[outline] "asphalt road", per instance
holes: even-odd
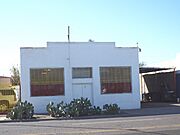
[[[62,134],[69,135],[73,134],[80,135],[78,134],[85,135],[83,134],[93,135],[97,134],[98,135],[117,135],[121,134],[136,135],[180,135],[180,114],[170,114],[166,115],[144,116],[128,117],[108,118],[94,119],[72,120],[53,120],[47,121],[25,122],[18,122],[0,123],[0,135],[58,135]]]

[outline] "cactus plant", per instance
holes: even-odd
[[[106,104],[104,105],[103,106],[103,110],[104,114],[118,114],[120,111],[120,106],[119,108],[117,104]]]
[[[53,102],[50,102],[46,107],[47,110],[51,117],[67,117],[68,115],[67,106],[62,100],[60,103],[55,106]]]
[[[18,120],[27,119],[31,119],[33,117],[34,113],[34,106],[30,103],[26,101],[25,102],[21,102],[19,101],[13,109],[9,112],[8,113],[6,117],[12,119],[12,120],[16,119]]]
[[[82,97],[78,99],[73,99],[73,102],[72,100],[68,106],[69,108],[69,112],[70,116],[76,117],[81,116],[85,116],[89,114],[90,110],[90,109],[92,105],[89,99],[88,98],[84,98]]]

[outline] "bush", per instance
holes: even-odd
[[[30,103],[26,102],[28,101],[22,102],[19,101],[13,109],[8,113],[6,117],[12,119],[12,120],[16,119],[18,120],[27,119],[31,119],[33,117],[34,113],[34,106]]]
[[[117,104],[108,104],[110,105],[106,104],[104,105],[103,106],[103,110],[104,114],[118,114],[120,111],[120,106],[119,108]]]
[[[57,116],[56,115],[56,107],[55,107],[53,102],[50,102],[46,107],[46,109],[49,115],[53,117]]]
[[[50,116],[55,117],[72,117],[85,116],[90,114],[90,111],[92,106],[90,100],[88,98],[84,98],[82,97],[78,99],[73,99],[73,101],[72,101],[68,104],[64,104],[64,102],[63,101],[56,105],[58,106],[55,106],[53,102],[50,102],[47,106],[46,108]]]
[[[91,107],[90,110],[90,115],[101,115],[102,113],[102,109],[98,106],[99,107],[93,106],[95,107]]]
[[[84,98],[82,97],[78,99],[72,99],[74,100],[69,103],[71,104],[68,104],[68,114],[73,117],[84,116],[90,115],[89,114],[90,110],[92,105],[91,104],[90,100],[88,98]]]
[[[46,108],[48,112],[51,117],[64,117],[68,116],[68,111],[66,110],[68,110],[67,106],[68,108],[67,103],[66,105],[63,101],[61,102],[60,103],[55,106],[57,107],[55,107],[53,102],[50,102],[47,106]]]
[[[97,107],[92,105],[89,99],[81,97],[82,98],[77,99],[73,99],[69,104],[65,104],[63,101],[58,104],[55,106],[53,102],[50,102],[47,106],[47,110],[50,116],[55,117],[75,117],[84,116],[93,115],[110,114],[118,114],[120,111],[120,109],[117,104],[105,104],[103,107],[103,112],[102,110],[99,106]]]

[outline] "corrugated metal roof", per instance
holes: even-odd
[[[153,67],[140,67],[139,70],[140,73],[144,73],[153,72],[165,70],[173,69],[175,68],[167,68]]]
[[[0,78],[12,78],[10,77],[4,76],[0,76]]]

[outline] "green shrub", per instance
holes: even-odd
[[[90,115],[91,110],[90,112],[92,106],[90,100],[87,98],[82,98],[84,97],[77,99],[72,99],[74,100],[69,103],[70,104],[65,104],[63,101],[58,104],[55,106],[53,102],[50,102],[47,106],[46,108],[50,116],[55,117],[74,117]]]
[[[118,114],[120,111],[120,106],[119,108],[117,104],[106,104],[104,105],[103,106],[103,110],[104,114]]]
[[[68,116],[68,111],[66,110],[68,110],[67,106],[68,108],[67,103],[66,105],[63,101],[61,102],[55,106],[53,102],[50,102],[46,107],[47,110],[50,116],[55,117],[64,117]]]
[[[73,99],[69,104],[65,104],[63,101],[56,105],[55,106],[53,102],[50,102],[47,106],[47,110],[50,116],[55,117],[75,117],[84,116],[93,115],[110,114],[118,114],[120,111],[120,109],[117,104],[106,104],[103,106],[103,110],[99,107],[93,106],[88,98],[84,98],[82,97],[78,99]]]
[[[84,98],[82,97],[78,99],[72,99],[74,100],[69,103],[71,104],[68,104],[68,114],[73,117],[84,116],[90,115],[89,114],[90,110],[92,106],[92,105],[89,99],[88,98]]]
[[[46,109],[49,115],[53,117],[57,116],[56,115],[56,107],[55,107],[53,102],[50,102],[46,107]]]
[[[6,117],[12,119],[12,120],[16,119],[18,120],[27,119],[31,119],[33,117],[34,111],[34,106],[30,103],[26,102],[28,101],[22,102],[19,101],[13,109],[8,113]]]
[[[61,101],[58,105],[57,103],[57,111],[58,117],[65,117],[69,115],[68,112],[68,105],[66,104],[62,101],[62,103]]]
[[[102,114],[102,110],[99,106],[97,107],[95,106],[90,108],[90,113],[88,114],[93,115],[101,115]]]

